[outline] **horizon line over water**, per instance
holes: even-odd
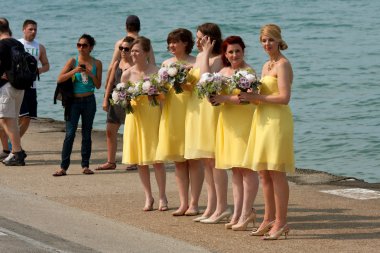
[[[97,112],[94,124],[95,129],[105,129],[106,114],[101,107],[104,90],[105,75],[112,55],[114,43],[125,35],[125,19],[127,15],[134,14],[140,17],[142,26],[141,34],[151,39],[158,64],[171,56],[166,49],[166,37],[171,30],[181,27],[189,29],[195,35],[197,25],[207,22],[219,23],[224,37],[231,35],[240,35],[246,44],[245,59],[260,74],[262,64],[268,59],[258,41],[260,27],[267,23],[277,23],[282,29],[282,34],[289,47],[283,54],[292,62],[294,74],[291,104],[295,126],[294,141],[295,145],[296,167],[307,168],[363,179],[368,182],[380,182],[380,106],[380,84],[378,38],[376,30],[380,25],[376,10],[380,9],[380,3],[368,0],[358,2],[354,0],[308,0],[304,1],[292,0],[279,3],[275,0],[269,0],[264,3],[256,0],[249,2],[238,0],[233,3],[225,0],[203,2],[202,0],[172,2],[168,0],[163,0],[158,3],[144,0],[135,5],[119,0],[109,0],[106,5],[101,1],[73,1],[43,0],[37,1],[15,0],[2,3],[3,10],[9,10],[5,17],[9,20],[15,39],[22,36],[22,24],[25,19],[35,19],[38,23],[38,39],[46,48],[51,67],[50,71],[41,75],[41,80],[38,84],[38,116],[63,120],[63,111],[60,105],[51,106],[57,77],[67,60],[77,54],[75,43],[81,34],[90,33],[97,41],[92,55],[103,62],[103,81],[102,88],[96,91],[97,105]]]

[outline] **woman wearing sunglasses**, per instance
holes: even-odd
[[[105,94],[102,107],[103,107],[103,110],[107,112],[107,124],[106,128],[107,144],[107,162],[99,166],[96,170],[112,170],[116,169],[116,161],[117,139],[117,133],[119,129],[121,124],[124,124],[125,118],[125,110],[121,106],[117,104],[110,106],[109,100],[111,96],[113,90],[120,81],[123,72],[132,66],[133,64],[130,53],[130,47],[135,38],[128,36],[123,39],[123,40],[119,47],[119,50],[121,54],[121,59],[116,61],[113,65],[111,70],[110,77],[105,89]],[[127,168],[133,168],[132,166]]]
[[[70,163],[70,158],[76,131],[80,117],[82,117],[82,141],[81,154],[82,158],[81,165],[83,174],[93,174],[93,171],[89,169],[89,162],[91,154],[91,132],[96,110],[96,105],[94,93],[95,88],[99,89],[101,85],[102,71],[102,63],[90,55],[95,45],[95,39],[91,36],[87,34],[83,34],[79,39],[77,43],[78,55],[74,58],[70,58],[65,65],[58,77],[58,82],[60,83],[72,78],[74,90],[73,88],[74,97],[68,117],[66,119],[66,134],[63,145],[62,152],[62,159],[60,169],[55,172],[52,176],[65,176]]]

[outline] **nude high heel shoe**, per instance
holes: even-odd
[[[252,236],[262,236],[266,234],[272,227],[275,221],[273,221],[269,223],[264,227],[260,230],[257,228],[253,230],[250,234]]]
[[[200,221],[201,223],[208,224],[216,224],[220,222],[225,219],[227,219],[228,221],[228,219],[231,215],[232,213],[230,209],[228,209],[225,211],[219,216],[214,219],[208,218]]]
[[[288,235],[288,234],[290,230],[287,224],[286,223],[283,227],[276,232],[272,234],[268,234],[264,235],[263,240],[278,240],[281,236],[282,235],[286,236],[285,237],[286,240]]]
[[[234,222],[230,221],[229,223],[225,224],[225,229],[232,229],[232,226],[238,223],[237,221],[232,221]]]
[[[252,211],[248,218],[241,224],[237,223],[238,224],[234,225],[231,227],[233,231],[245,231],[250,223],[252,222],[254,224],[252,225],[254,228],[256,218],[256,214],[254,210],[252,210]]]
[[[201,222],[199,221],[207,219],[210,217],[208,216],[202,216],[204,215],[200,216],[196,218],[193,219],[194,222]]]

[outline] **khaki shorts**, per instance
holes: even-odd
[[[0,88],[0,118],[18,118],[19,116],[20,109],[24,94],[24,90],[20,90],[13,88],[9,82],[8,82]]]

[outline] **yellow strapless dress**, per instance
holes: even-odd
[[[216,134],[215,157],[215,167],[219,169],[229,169],[233,167],[243,167],[243,161],[247,146],[248,138],[249,138],[252,121],[256,106],[253,104],[238,105],[226,103],[221,105],[220,106],[220,111],[218,121]],[[238,89],[233,94],[239,94]]]
[[[184,157],[185,143],[185,120],[187,108],[188,101],[190,96],[190,92],[185,90],[183,93],[177,94],[175,92],[171,87],[165,98],[164,104],[162,110],[159,129],[159,140],[156,153],[156,159],[162,161],[174,161],[178,162],[185,161]]]
[[[249,138],[246,152],[243,163],[244,167],[248,167],[258,171],[263,170],[270,170],[284,172],[295,172],[295,166],[293,140],[293,122],[292,113],[288,105],[270,104],[264,104],[257,105],[257,108],[254,114]],[[260,90],[262,95],[278,94],[278,89],[277,78],[272,76],[266,76],[261,79],[262,84]]]
[[[147,96],[140,96],[131,101],[134,112],[133,114],[127,114],[125,119],[123,139],[123,148],[122,163],[127,164],[149,165],[156,162],[156,150],[158,142],[158,135],[161,110],[159,106],[151,106]]]
[[[220,106],[213,106],[205,99],[199,99],[196,94],[192,92],[189,100],[185,124],[186,124],[185,131],[185,158],[188,159],[211,158],[215,158],[215,141],[216,129],[220,108]],[[193,80],[195,80],[193,84],[195,85],[200,79],[200,73],[199,68],[195,69],[192,69]]]

